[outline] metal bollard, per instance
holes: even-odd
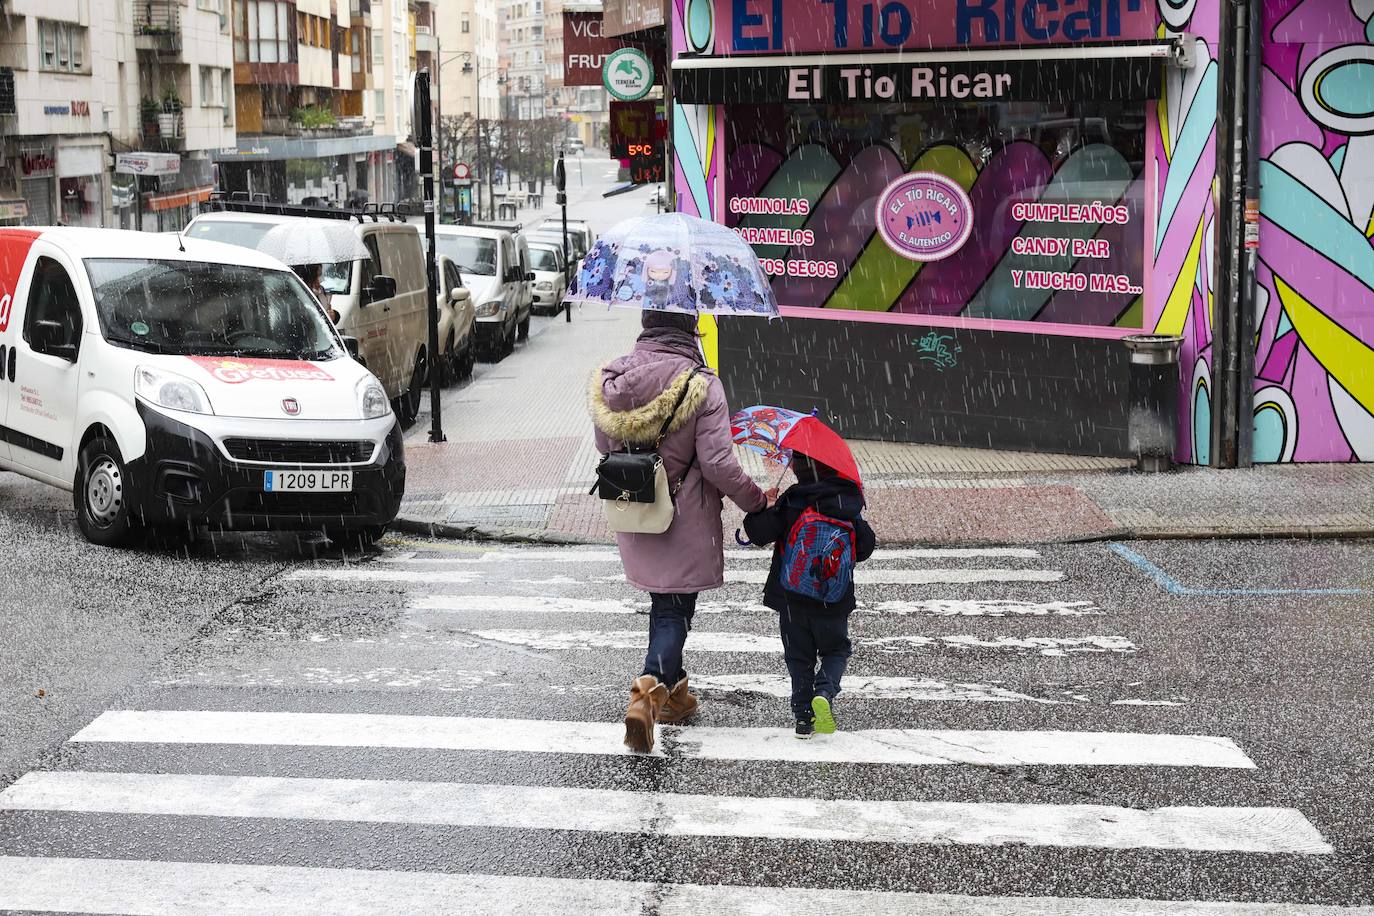
[[[1183,337],[1175,335],[1138,334],[1121,339],[1130,351],[1130,408],[1128,434],[1130,450],[1137,455],[1137,469],[1146,472],[1159,472],[1171,469],[1177,442],[1179,384],[1178,361]]]

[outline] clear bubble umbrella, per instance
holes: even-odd
[[[570,300],[605,303],[612,306],[697,314],[743,314],[775,318],[780,314],[767,277],[751,247],[731,230],[719,224],[685,214],[669,213],[634,218],[621,222],[601,236],[583,260]]]

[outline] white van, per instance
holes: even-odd
[[[78,525],[89,541],[105,545],[129,544],[145,527],[183,532],[200,525],[229,529],[325,530],[332,538],[370,544],[397,515],[406,480],[401,430],[379,380],[349,355],[346,345],[304,283],[281,263],[243,248],[176,236],[103,229],[0,229],[0,467],[72,492]]]
[[[528,337],[532,302],[532,277],[528,267],[527,247],[517,231],[489,226],[466,226],[445,225],[436,227],[437,254],[451,259],[459,269],[475,307],[476,341],[479,348],[499,360],[513,351],[516,341]]]
[[[275,225],[301,223],[316,219],[347,220],[370,254],[366,260],[327,266],[322,282],[325,292],[330,294],[330,307],[339,314],[338,327],[343,336],[356,338],[364,364],[380,379],[404,427],[410,427],[419,411],[427,375],[427,282],[423,241],[416,227],[398,220],[335,211],[236,201],[212,201],[219,209],[197,215],[186,228],[186,236],[253,247]]]
[[[534,240],[529,245],[532,272],[535,276],[533,309],[542,314],[556,314],[562,303],[566,293],[567,283],[567,273],[561,247],[556,243]]]

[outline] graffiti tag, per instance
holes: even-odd
[[[937,370],[942,372],[946,369],[956,367],[958,354],[962,351],[962,347],[952,343],[953,335],[939,334],[932,331],[915,341],[921,360],[932,362]]]

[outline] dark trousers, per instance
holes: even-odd
[[[792,690],[791,705],[796,718],[809,720],[812,716],[811,701],[818,694],[832,700],[840,691],[840,682],[852,652],[848,631],[848,616],[843,614],[819,615],[783,610],[779,616],[785,662],[791,676]]]
[[[649,627],[649,641],[643,673],[652,675],[670,688],[687,675],[683,666],[683,651],[696,605],[697,594],[668,594],[650,593],[651,604]]]

